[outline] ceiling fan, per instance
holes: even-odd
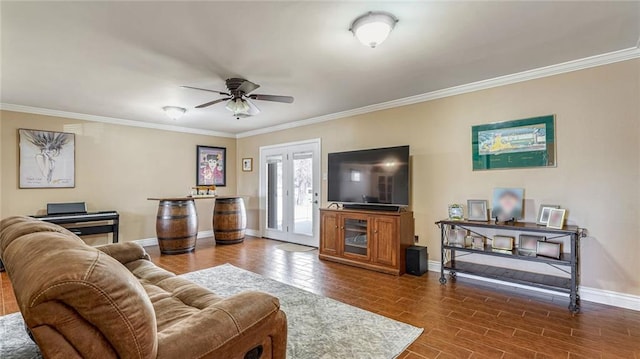
[[[207,102],[197,106],[194,108],[204,108],[221,102],[228,101],[226,105],[226,109],[233,112],[233,116],[237,118],[246,117],[256,115],[260,112],[259,108],[249,100],[274,101],[272,102],[292,103],[295,99],[290,96],[255,94],[249,94],[261,86],[245,79],[239,78],[230,78],[226,80],[227,92],[188,86],[180,86],[186,88],[216,93],[226,97]]]

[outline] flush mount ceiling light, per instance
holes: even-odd
[[[380,44],[386,39],[398,20],[394,15],[386,12],[369,12],[353,20],[349,30],[355,35],[362,44],[374,48]]]
[[[166,106],[162,108],[164,110],[166,115],[171,118],[171,119],[176,120],[183,116],[186,111],[186,109],[181,107],[171,106]]]

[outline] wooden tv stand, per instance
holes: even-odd
[[[413,212],[391,212],[341,209],[320,209],[320,237],[319,258],[349,265],[395,275],[401,275],[405,273],[405,249],[414,244],[414,225]]]

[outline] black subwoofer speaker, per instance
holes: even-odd
[[[414,275],[420,276],[427,272],[428,268],[428,254],[427,247],[419,246],[411,246],[406,249],[406,273]]]

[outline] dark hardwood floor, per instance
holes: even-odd
[[[425,332],[399,357],[404,359],[427,358],[640,358],[640,312],[584,302],[580,314],[572,316],[567,309],[567,302],[556,298],[492,288],[467,280],[440,286],[437,274],[431,272],[421,277],[407,275],[397,277],[318,260],[317,251],[305,252],[286,252],[275,248],[280,242],[265,239],[249,238],[242,244],[215,247],[212,239],[199,240],[196,252],[172,256],[160,255],[157,247],[147,247],[155,263],[169,270],[179,274],[227,263],[261,274],[267,277],[423,328]],[[19,311],[6,273],[1,273],[0,282],[2,315]]]

